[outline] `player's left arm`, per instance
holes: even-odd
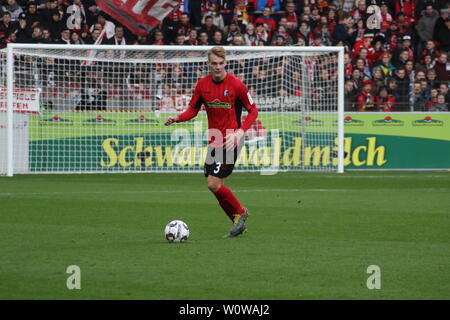
[[[233,133],[227,135],[225,139],[226,145],[227,150],[231,150],[235,148],[239,143],[242,139],[246,132],[251,126],[255,121],[258,115],[258,109],[245,84],[241,83],[240,87],[238,89],[238,93],[237,98],[240,99],[248,113],[247,117],[245,119],[243,124]]]
[[[248,113],[248,114],[244,121],[241,125],[240,129],[242,129],[244,133],[249,129],[256,120],[258,116],[258,110],[256,105],[253,99],[246,86],[242,82],[241,92],[239,96],[239,97]]]

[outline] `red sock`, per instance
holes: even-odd
[[[222,185],[215,193],[216,198],[218,199],[219,203],[223,209],[231,219],[234,214],[238,214],[241,215],[245,213],[245,209],[244,208],[240,203],[231,190],[224,185]]]

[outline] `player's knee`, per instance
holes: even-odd
[[[207,185],[209,190],[214,193],[217,192],[221,185],[219,182],[215,181],[208,181]]]

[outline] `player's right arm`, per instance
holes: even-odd
[[[183,113],[176,116],[169,116],[164,124],[168,126],[175,122],[182,122],[190,120],[195,117],[196,117],[202,106],[204,101],[201,95],[199,85],[199,81],[195,87],[194,94],[192,97],[190,103],[189,101],[189,106]]]

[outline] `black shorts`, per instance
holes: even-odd
[[[240,148],[236,147],[231,151],[228,152],[225,148],[221,147],[214,147],[208,146],[207,154],[205,163],[204,168],[204,174],[207,178],[209,175],[221,178],[226,178],[232,173]]]

